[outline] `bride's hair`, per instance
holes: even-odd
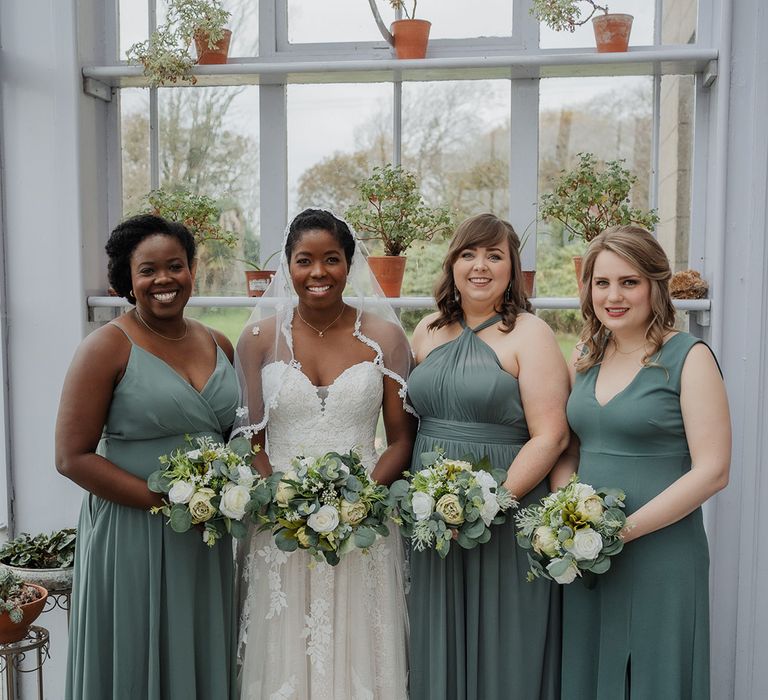
[[[325,210],[308,208],[298,214],[290,223],[285,243],[285,255],[290,264],[292,251],[295,245],[302,237],[304,233],[313,230],[323,230],[331,234],[337,241],[344,251],[348,267],[351,265],[355,250],[355,239],[348,225],[342,220]]]
[[[511,277],[505,293],[499,301],[497,311],[502,317],[502,332],[509,332],[514,328],[517,315],[532,308],[525,292],[519,251],[520,243],[518,236],[510,223],[490,213],[483,213],[466,219],[457,227],[442,266],[442,273],[436,285],[434,293],[439,314],[437,318],[429,324],[429,329],[436,329],[458,321],[464,316],[456,288],[453,273],[453,266],[463,250],[470,248],[494,246],[506,241],[510,251]]]

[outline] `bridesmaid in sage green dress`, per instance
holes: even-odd
[[[576,437],[553,473],[553,485],[563,485],[577,466],[581,481],[596,487],[616,487],[625,490],[628,524],[622,534],[626,545],[605,574],[595,577],[588,588],[576,581],[564,588],[562,699],[566,700],[706,700],[709,696],[708,550],[700,505],[727,483],[730,454],[730,424],[724,386],[711,351],[690,334],[673,331],[675,316],[668,289],[670,266],[662,249],[647,231],[632,226],[605,231],[592,242],[583,260],[582,312],[585,318],[584,343],[573,353],[573,388],[566,411]]]
[[[418,365],[409,378],[409,396],[421,419],[411,469],[420,469],[420,454],[440,447],[451,458],[488,456],[495,467],[508,468],[507,488],[526,505],[548,493],[545,477],[565,446],[568,434],[564,411],[567,392],[567,374],[563,358],[549,328],[532,314],[522,285],[518,239],[510,224],[488,213],[469,218],[458,227],[451,243],[436,292],[438,312],[423,319],[412,338]],[[454,544],[445,560],[433,551],[411,552],[410,621],[410,697],[421,700],[554,700],[559,698],[560,612],[558,588],[547,581],[526,582],[527,556],[515,544],[514,518],[509,514],[506,523],[493,529],[490,542],[467,551]]]
[[[195,243],[186,228],[151,215],[129,219],[114,230],[107,245],[110,282],[117,292],[136,304],[135,309],[92,333],[79,347],[67,376],[61,398],[56,435],[56,458],[59,471],[87,490],[79,519],[71,613],[67,681],[64,696],[69,700],[188,700],[192,698],[234,698],[235,626],[232,543],[229,537],[209,549],[197,527],[185,533],[174,533],[162,517],[148,512],[161,498],[147,488],[146,477],[161,466],[157,458],[187,444],[184,435],[222,440],[234,421],[238,397],[236,376],[231,363],[232,347],[225,337],[182,315],[192,290]]]

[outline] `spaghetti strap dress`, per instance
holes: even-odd
[[[577,581],[564,587],[563,700],[658,700],[706,700],[709,696],[708,548],[700,507],[682,520],[631,542],[612,561],[610,571],[594,578],[590,588]],[[579,479],[597,488],[603,486],[621,488],[626,492],[626,513],[631,514],[690,470],[691,463],[680,406],[681,373],[686,357],[699,340],[684,332],[670,337],[648,366],[642,368],[627,387],[601,406],[594,393],[600,365],[578,374],[567,407],[569,423],[580,441]]]
[[[165,518],[86,493],[79,518],[69,634],[69,650],[65,697],[69,700],[189,700],[193,698],[234,698],[236,644],[232,542],[228,536],[209,549],[196,527],[182,534],[172,531]],[[233,423],[238,402],[237,376],[225,353],[217,347],[216,367],[200,393],[160,358],[133,343],[124,375],[116,387],[97,452],[127,472],[144,479],[161,466],[157,458],[187,444],[184,438],[208,436],[220,442]]]
[[[489,542],[467,551],[454,544],[445,560],[432,550],[410,553],[411,580],[408,604],[411,628],[410,651],[410,697],[419,700],[554,700],[559,698],[560,628],[559,591],[548,581],[526,582],[527,561],[525,552],[516,546],[514,518],[509,514],[505,523],[494,527]],[[409,376],[409,396],[421,420],[413,455],[412,470],[421,469],[420,454],[441,447],[450,458],[489,456],[494,467],[507,469],[529,437],[517,379],[502,368],[494,350],[475,334],[501,320],[496,315],[472,330],[462,320],[462,332],[457,338],[434,349]],[[522,499],[525,505],[536,502],[549,491],[544,481]]]

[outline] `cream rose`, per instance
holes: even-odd
[[[576,560],[582,561],[594,559],[598,556],[603,546],[601,535],[589,527],[576,531],[571,543],[567,548]]]
[[[538,527],[534,533],[533,540],[533,547],[536,552],[552,557],[557,556],[557,539],[553,530],[545,525]]]
[[[330,505],[322,505],[318,511],[309,516],[307,523],[308,526],[317,532],[322,534],[329,533],[336,529],[339,523],[339,514],[336,508]]]
[[[458,498],[455,494],[444,494],[437,502],[435,508],[436,512],[444,518],[445,522],[451,525],[461,525],[464,521],[464,514]]]
[[[192,496],[188,504],[189,510],[192,516],[192,524],[197,524],[209,520],[216,512],[210,501],[215,496],[215,492],[209,488],[201,488]]]
[[[183,481],[176,481],[171,487],[168,493],[169,502],[184,504],[189,502],[195,491],[195,486],[191,482]]]
[[[340,515],[342,521],[351,525],[356,525],[362,521],[368,514],[368,507],[361,501],[354,503],[352,503],[342,498],[340,509]]]
[[[579,512],[583,515],[586,520],[595,524],[599,523],[603,517],[604,509],[600,497],[596,495],[593,495],[579,502],[578,507]]]
[[[573,484],[573,492],[576,497],[579,501],[583,501],[595,494],[594,488],[588,484],[577,482]]]
[[[416,521],[426,520],[434,511],[435,502],[433,497],[426,493],[422,492],[414,492],[411,502],[411,507]]]
[[[571,562],[566,571],[558,576],[552,576],[555,581],[560,584],[569,584],[579,575],[579,571],[575,562]],[[553,559],[547,567],[547,571],[551,574],[551,569],[564,560],[558,558],[557,559]]]
[[[276,501],[279,506],[283,507],[287,507],[291,499],[296,496],[296,488],[285,480],[297,481],[298,477],[295,471],[290,470],[284,473],[277,487],[276,496]]]
[[[305,548],[308,548],[310,545],[309,537],[305,527],[301,527],[297,530],[296,537],[300,545]]]
[[[446,466],[451,466],[459,469],[472,471],[472,465],[469,461],[455,460],[444,460],[443,464]]]
[[[220,502],[219,509],[222,514],[227,517],[236,520],[241,520],[245,513],[246,506],[250,500],[250,493],[249,488],[243,485],[232,485],[224,491]]]

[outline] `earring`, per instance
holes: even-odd
[[[458,303],[460,303],[460,294],[454,283],[454,300]]]
[[[129,297],[135,300],[135,295],[133,290],[132,288],[129,292]]]

